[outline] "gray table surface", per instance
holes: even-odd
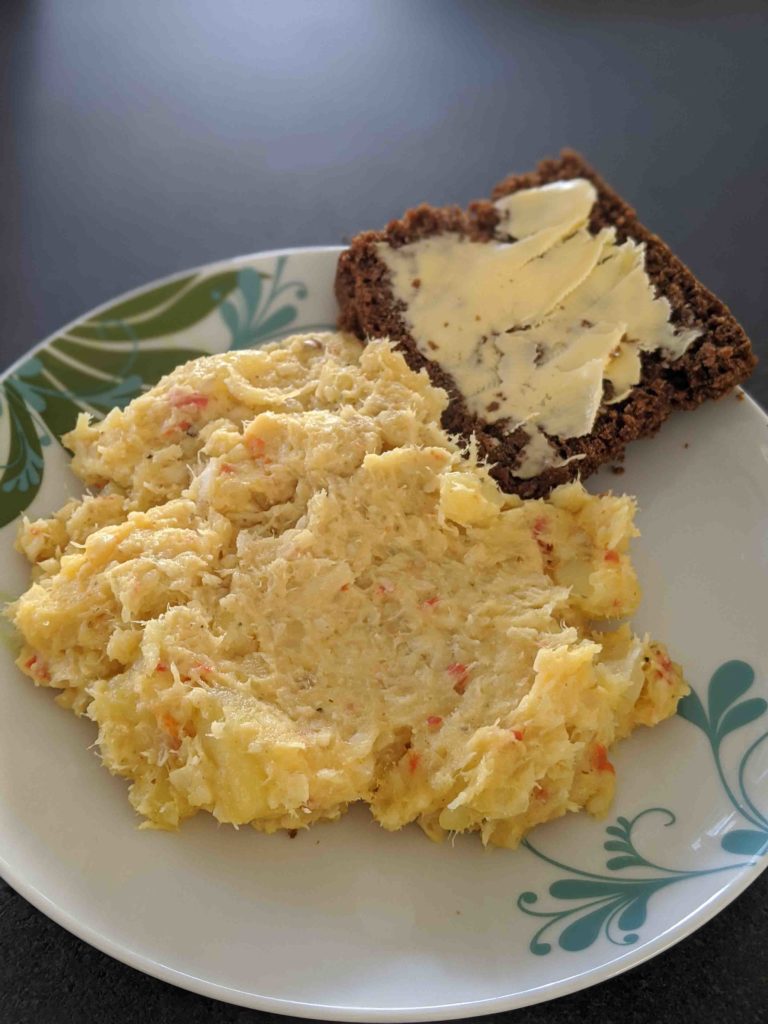
[[[362,228],[378,226],[416,201],[462,202],[485,194],[494,181],[568,145],[580,149],[741,319],[763,357],[768,343],[767,50],[768,5],[738,0],[719,3],[563,0],[518,2],[413,0],[239,2],[235,0],[36,0],[5,0],[0,7],[0,298],[3,365],[68,320],[122,291],[170,272],[242,252],[340,241]],[[658,959],[594,989],[517,1013],[516,1021],[767,1021],[768,876],[764,876],[717,918]],[[124,967],[67,934],[0,882],[0,1020],[21,1024],[34,1021],[224,1022],[257,1020],[258,1014],[186,993]],[[768,359],[763,361],[748,390],[768,405]]]

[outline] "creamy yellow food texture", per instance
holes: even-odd
[[[25,643],[18,663],[37,684],[60,688],[59,702],[96,722],[103,764],[131,780],[130,801],[150,825],[171,829],[198,810],[270,832],[339,817],[353,801],[364,800],[387,830],[416,820],[433,839],[452,831],[479,830],[485,843],[514,847],[530,827],[571,810],[606,812],[616,781],[607,749],[638,724],[652,725],[673,713],[686,685],[663,649],[623,628],[602,635],[599,624],[631,614],[640,594],[628,554],[635,508],[630,497],[590,496],[577,483],[560,488],[547,500],[525,502],[499,492],[486,470],[462,455],[438,425],[445,398],[382,340],[366,346],[341,335],[301,336],[268,348],[204,358],[180,367],[146,394],[94,425],[84,415],[65,442],[74,450],[73,469],[95,493],[70,503],[51,519],[24,523],[18,545],[33,564],[34,583],[10,610]]]

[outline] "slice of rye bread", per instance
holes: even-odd
[[[521,189],[579,177],[590,179],[599,193],[590,218],[591,231],[614,225],[620,243],[629,238],[646,244],[646,271],[657,291],[671,302],[671,322],[702,331],[681,357],[671,362],[660,352],[642,353],[642,378],[626,399],[615,404],[603,403],[590,435],[568,439],[550,438],[560,458],[581,457],[526,480],[515,476],[515,467],[528,437],[524,430],[502,422],[488,423],[470,413],[452,377],[436,361],[421,354],[404,321],[405,304],[393,297],[387,268],[377,254],[377,244],[383,242],[395,247],[449,231],[479,242],[491,241],[500,216],[489,199],[472,203],[465,212],[457,207],[437,208],[421,204],[382,230],[359,233],[338,260],[335,289],[340,308],[339,327],[362,338],[390,337],[414,369],[426,368],[433,382],[447,391],[450,401],[442,420],[447,431],[465,440],[475,434],[480,456],[488,461],[493,475],[504,490],[526,497],[541,497],[557,485],[579,476],[584,479],[604,463],[622,460],[627,443],[654,434],[674,409],[693,409],[706,400],[720,397],[750,375],[756,361],[746,334],[725,305],[698,282],[689,269],[671,252],[664,242],[641,224],[632,208],[617,195],[576,152],[564,150],[559,159],[543,160],[535,172],[505,178],[492,192],[493,201]]]

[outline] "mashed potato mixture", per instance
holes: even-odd
[[[635,611],[640,592],[628,555],[635,506],[629,497],[590,496],[576,483],[559,488],[547,500],[525,501],[502,493],[473,457],[464,458],[438,425],[446,398],[383,340],[363,346],[344,335],[299,336],[263,349],[206,357],[180,367],[127,407],[94,424],[84,415],[64,441],[74,452],[73,470],[93,492],[48,519],[24,523],[18,544],[33,565],[34,582],[10,612],[26,644],[17,663],[38,684],[60,689],[59,702],[97,723],[100,755],[109,770],[130,779],[130,802],[151,826],[171,829],[201,809],[226,822],[271,832],[338,818],[353,801],[364,800],[386,830],[415,821],[435,840],[452,831],[479,830],[484,842],[513,848],[530,827],[581,807],[601,815],[611,802],[615,778],[608,748],[639,724],[652,725],[672,714],[687,687],[662,648],[622,627],[603,633],[600,628]]]

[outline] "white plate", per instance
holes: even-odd
[[[765,867],[768,832],[768,658],[764,618],[768,602],[768,434],[766,417],[752,402],[731,397],[691,414],[675,415],[656,439],[631,447],[625,475],[593,478],[592,489],[620,488],[640,496],[642,537],[634,549],[646,599],[635,623],[668,643],[699,696],[688,699],[682,716],[653,731],[640,731],[615,753],[619,796],[604,823],[576,815],[537,830],[520,851],[483,850],[476,836],[435,847],[414,827],[388,835],[358,808],[338,825],[318,827],[293,839],[221,827],[204,815],[186,823],[179,835],[138,830],[122,782],[103,771],[91,749],[94,727],[57,708],[49,691],[34,689],[12,664],[11,638],[4,647],[0,728],[0,867],[11,885],[54,920],[103,951],[147,973],[206,995],[267,1011],[338,1020],[430,1020],[497,1012],[566,994],[626,970],[677,942],[733,900]],[[337,249],[317,249],[249,256],[153,284],[82,319],[43,344],[4,377],[0,423],[0,511],[4,520],[54,511],[77,488],[56,439],[80,407],[102,410],[135,394],[180,360],[331,324],[335,316],[332,285]],[[0,571],[7,598],[23,590],[28,572],[13,548],[14,521],[0,532]]]

